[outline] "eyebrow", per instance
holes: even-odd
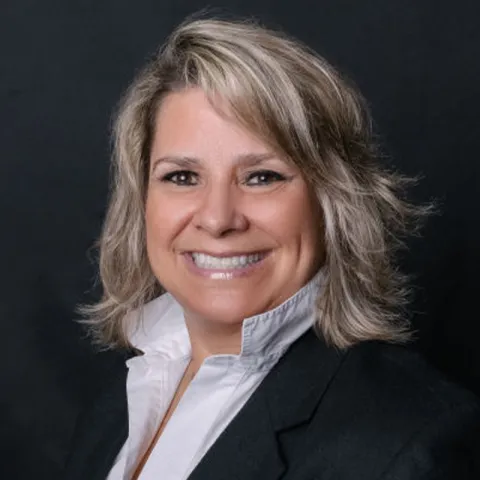
[[[202,163],[200,159],[188,156],[164,156],[153,161],[152,166],[152,170],[156,168],[161,163],[172,163],[182,168],[192,168],[199,167]],[[279,158],[272,152],[260,153],[262,154],[252,153],[241,154],[236,156],[234,162],[236,166],[254,166],[275,158]]]

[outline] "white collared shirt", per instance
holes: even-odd
[[[140,475],[139,480],[185,480],[207,451],[235,416],[289,346],[313,325],[315,314],[315,303],[323,278],[321,270],[311,281],[281,305],[270,311],[245,319],[243,323],[241,352],[237,355],[224,354],[207,357],[185,392],[155,445]],[[106,480],[130,480],[140,459],[150,445],[175,393],[190,360],[190,343],[182,308],[172,295],[167,293],[143,306],[141,326],[130,337],[133,346],[143,351],[144,355],[128,359],[127,391],[129,420],[129,435]]]

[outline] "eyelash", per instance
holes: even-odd
[[[259,177],[269,177],[270,179],[274,178],[273,182],[255,183],[254,182],[253,186],[263,186],[278,182],[286,181],[287,179],[285,176],[277,172],[269,170],[262,170],[254,172],[247,175],[247,177],[243,184],[247,184],[252,178]],[[195,186],[195,183],[187,183],[175,181],[174,178],[178,176],[185,176],[187,177],[198,176],[196,173],[188,170],[177,170],[164,175],[161,179],[162,182],[168,182],[176,184],[178,186]]]
[[[188,186],[192,184],[179,183],[173,179],[177,176],[190,176],[195,173],[187,170],[180,170],[178,171],[174,171],[167,174],[162,177],[160,181],[165,182],[173,183],[180,186]]]
[[[247,181],[255,177],[269,177],[270,179],[274,178],[273,183],[280,182],[287,180],[287,178],[283,175],[277,172],[269,170],[261,170],[254,172],[250,173],[247,177]],[[266,183],[258,183],[256,184],[257,186],[270,184],[270,182]]]

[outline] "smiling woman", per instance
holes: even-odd
[[[239,126],[225,114],[218,113],[201,88],[189,88],[184,91],[167,96],[158,110],[151,149],[151,165],[145,210],[146,249],[152,271],[162,286],[182,304],[192,338],[199,342],[203,351],[220,353],[208,343],[220,343],[222,352],[239,353],[243,319],[274,308],[290,297],[311,279],[322,265],[321,216],[312,191],[298,168],[274,152],[258,136]]]
[[[368,113],[360,96],[327,62],[299,42],[250,22],[198,20],[181,24],[133,82],[119,109],[115,130],[113,191],[100,244],[100,273],[104,289],[102,302],[84,309],[95,340],[103,345],[126,350],[129,358],[113,376],[93,408],[85,412],[74,439],[65,479],[157,479],[169,480],[272,479],[478,479],[479,402],[446,381],[400,344],[409,338],[408,326],[400,308],[405,302],[404,278],[394,264],[394,253],[410,222],[426,212],[401,199],[403,178],[383,168],[373,142]]]

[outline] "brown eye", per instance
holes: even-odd
[[[249,174],[245,182],[248,186],[266,186],[276,182],[286,181],[286,177],[282,175],[277,172],[269,170],[262,170]]]
[[[161,181],[164,182],[174,183],[175,185],[182,186],[190,186],[198,184],[198,177],[196,173],[185,170],[177,171],[171,172],[162,177]]]

